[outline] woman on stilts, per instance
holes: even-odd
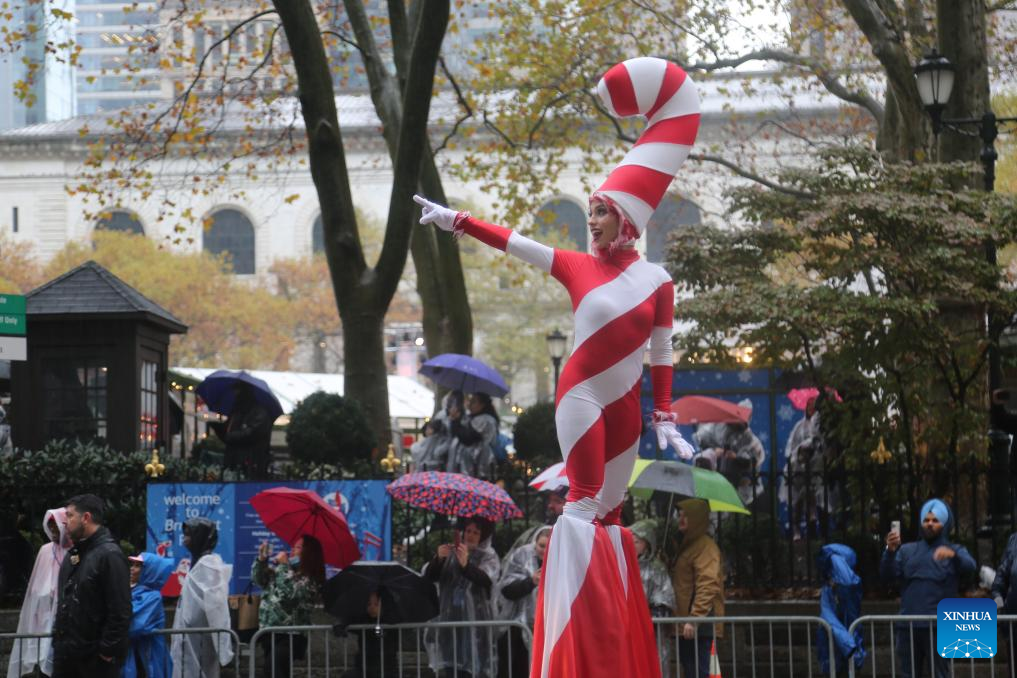
[[[570,485],[568,501],[548,545],[538,597],[531,676],[535,678],[659,677],[661,671],[631,533],[618,525],[621,507],[638,448],[641,425],[639,396],[644,354],[649,343],[655,410],[652,423],[661,445],[671,443],[683,458],[690,458],[693,450],[678,434],[670,408],[672,372],[673,284],[665,269],[641,259],[634,246],[693,144],[699,125],[699,100],[693,83],[677,65],[658,58],[636,58],[612,67],[601,80],[597,90],[606,107],[616,116],[646,115],[649,125],[622,162],[590,198],[589,223],[594,254],[549,248],[510,230],[415,197],[422,208],[421,224],[432,223],[458,237],[465,233],[542,269],[563,284],[570,295],[575,319],[573,351],[565,365],[556,394],[556,424]]]

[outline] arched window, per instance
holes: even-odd
[[[232,264],[233,272],[237,274],[255,274],[255,233],[251,221],[239,211],[232,209],[222,209],[213,214],[210,227],[203,234],[203,249],[215,255],[227,253]]]
[[[677,227],[701,224],[701,215],[699,207],[694,203],[677,196],[665,195],[662,201],[653,214],[647,226],[646,259],[651,262],[661,263],[666,260],[669,244],[668,237]]]
[[[126,210],[116,210],[103,213],[94,228],[104,230],[126,232],[132,233],[140,235],[144,235],[144,230],[140,221],[134,213]]]
[[[536,223],[539,232],[563,232],[577,249],[585,250],[587,246],[587,215],[583,208],[574,201],[563,198],[555,198],[543,204],[537,214]]]
[[[324,246],[323,223],[320,213],[316,218],[313,224],[311,237],[312,243],[312,254],[324,253]]]

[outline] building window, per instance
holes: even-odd
[[[646,227],[646,257],[648,261],[655,263],[662,263],[666,260],[669,246],[668,236],[678,228],[684,226],[697,225],[701,223],[701,213],[699,208],[695,203],[673,195],[665,195],[662,201],[652,215]]]
[[[323,223],[320,213],[315,220],[312,227],[312,254],[324,253],[324,246]]]
[[[211,226],[203,233],[203,249],[215,255],[227,255],[232,264],[233,272],[237,274],[255,274],[255,232],[251,221],[239,211],[231,209],[224,209],[213,213]]]
[[[587,216],[583,208],[572,200],[561,198],[556,198],[543,204],[537,213],[536,224],[538,231],[546,233],[552,232],[560,234],[568,238],[573,246],[580,250],[586,250],[588,241],[587,232]]]
[[[95,360],[56,359],[44,362],[43,373],[44,403],[43,415],[47,437],[54,439],[73,439],[82,440],[105,439],[107,435],[107,396],[108,368]]]
[[[140,379],[140,418],[139,441],[138,449],[147,450],[153,449],[156,445],[158,440],[159,416],[159,391],[157,377],[157,363],[149,361],[142,361]]]
[[[140,235],[144,235],[144,230],[142,224],[135,214],[131,212],[118,210],[109,212],[103,214],[96,224],[96,230],[102,230],[115,231],[132,233]]]

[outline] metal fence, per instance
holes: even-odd
[[[200,640],[203,645],[206,640],[210,641],[206,646],[199,645],[203,657],[205,651],[211,651],[217,659],[220,655],[221,643],[230,642],[233,650],[232,659],[222,666],[221,677],[226,678],[240,678],[241,643],[235,631],[225,629],[199,628],[189,629],[161,629],[147,635],[165,637],[167,655],[170,654],[173,637],[192,636],[201,636]],[[40,659],[38,652],[38,643],[43,639],[52,638],[51,634],[27,634],[5,633],[0,635],[0,670],[5,670],[12,657],[18,660],[26,654],[35,660],[30,663],[38,663]],[[181,662],[177,662],[180,678],[200,678],[206,674],[199,671],[191,670]],[[166,676],[171,673],[169,665],[163,667]]]
[[[870,615],[857,618],[848,629],[851,634],[860,631],[867,653],[864,664],[859,669],[852,663],[849,667],[849,678],[865,675],[881,678],[908,678],[913,675],[924,675],[936,678],[940,676],[982,678],[1017,678],[1017,666],[1014,641],[1017,637],[1017,615],[1002,615],[997,618],[997,647],[986,650],[992,656],[969,659],[947,659],[940,656],[935,645],[936,615]]]
[[[334,626],[316,625],[262,628],[251,638],[248,677],[287,678],[291,676],[336,675],[346,678],[375,678],[391,676],[429,678],[434,675],[427,649],[428,643],[439,645],[451,665],[443,676],[469,676],[461,666],[467,655],[462,643],[484,640],[485,656],[479,658],[487,666],[494,667],[491,677],[504,671],[506,676],[528,675],[532,632],[521,622],[501,621],[465,621],[404,624],[352,625],[339,632]],[[521,656],[511,652],[513,636],[517,636],[526,651]],[[377,654],[367,654],[373,648]]]
[[[725,678],[808,678],[823,676],[837,676],[835,663],[828,671],[821,670],[818,657],[817,633],[821,628],[826,632],[828,656],[832,656],[833,643],[830,625],[823,618],[803,616],[731,616],[725,617],[673,617],[653,619],[663,678],[697,678],[711,674],[711,665],[715,658],[717,667]],[[682,633],[685,624],[693,625],[692,638],[683,638]]]

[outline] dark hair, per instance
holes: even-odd
[[[472,398],[479,400],[482,406],[482,412],[493,416],[496,421],[500,423],[500,419],[495,409],[490,395],[482,392],[476,392],[471,394]]]
[[[322,546],[319,540],[310,535],[302,535],[302,550],[300,558],[299,570],[302,575],[314,581],[320,585],[323,585],[325,580],[325,570]]]
[[[80,494],[72,497],[65,502],[65,506],[74,506],[77,511],[83,514],[88,512],[91,516],[91,521],[98,525],[102,525],[104,518],[104,501],[99,497],[93,494]]]
[[[481,533],[480,541],[483,542],[492,536],[495,526],[493,522],[481,516],[473,516],[464,518],[459,521],[458,530],[464,533],[467,526],[472,523],[478,528]]]

